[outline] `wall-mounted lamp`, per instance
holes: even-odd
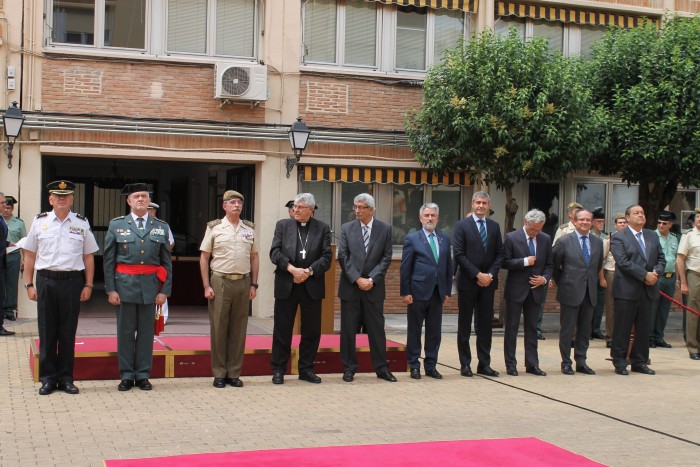
[[[298,117],[296,122],[294,122],[288,131],[288,133],[292,149],[294,153],[294,157],[288,156],[286,160],[286,164],[287,172],[286,177],[289,178],[292,170],[299,162],[303,152],[307,145],[310,134],[310,131],[306,125],[302,121],[301,117]]]
[[[14,101],[10,107],[6,111],[3,116],[3,124],[8,146],[7,152],[8,160],[8,169],[12,169],[12,150],[16,140],[20,133],[25,117],[20,110],[16,101]]]

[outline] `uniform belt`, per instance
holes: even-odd
[[[84,271],[64,271],[42,270],[38,270],[36,275],[40,276],[55,279],[66,279],[78,277],[84,277]]]
[[[243,279],[249,276],[249,273],[241,274],[225,274],[214,271],[213,270],[212,274],[222,278],[235,281]]]
[[[673,278],[675,274],[676,273],[664,273],[663,276],[665,278]]]

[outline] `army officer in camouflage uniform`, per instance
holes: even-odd
[[[150,199],[147,185],[143,183],[127,184],[122,191],[122,195],[127,195],[127,203],[131,209],[130,214],[111,220],[105,239],[104,252],[104,267],[105,285],[109,303],[119,307],[117,315],[118,357],[121,380],[118,391],[128,391],[135,385],[142,390],[152,390],[149,380],[152,364],[155,312],[155,305],[162,305],[171,292],[172,276],[172,266],[169,242],[169,228],[165,222],[148,215],[147,210]]]

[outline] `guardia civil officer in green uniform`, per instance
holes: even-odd
[[[130,214],[111,220],[105,239],[104,252],[104,267],[105,285],[109,303],[119,307],[117,313],[118,357],[121,380],[118,391],[128,391],[135,385],[143,390],[152,390],[149,380],[152,364],[155,311],[155,306],[163,304],[171,292],[172,276],[172,266],[169,242],[169,228],[165,222],[147,214],[150,198],[147,185],[143,183],[126,184],[122,191],[131,210]]]
[[[3,306],[6,320],[16,321],[18,289],[18,283],[22,256],[19,248],[11,252],[6,253],[5,297]],[[14,215],[14,210],[17,200],[12,196],[6,196],[5,206],[0,206],[2,209],[2,216],[7,226],[8,231],[7,237],[8,246],[14,247],[20,239],[26,237],[27,233],[24,221]]]
[[[58,389],[69,394],[78,394],[79,390],[73,383],[75,336],[77,328],[80,302],[89,300],[93,289],[94,253],[99,249],[86,217],[71,211],[74,198],[74,183],[64,180],[48,183],[49,201],[54,210],[37,215],[32,224],[28,236],[21,242],[24,253],[24,279],[28,298],[37,302],[38,326],[40,341],[39,374],[42,384],[38,394],[47,395]],[[36,287],[34,283],[34,273],[36,269]]]
[[[201,245],[200,270],[204,288],[204,295],[208,302],[210,324],[212,373],[214,377],[213,386],[217,388],[223,388],[228,384],[234,387],[240,387],[244,385],[239,378],[243,362],[248,315],[250,303],[256,296],[259,259],[253,224],[240,218],[245,198],[237,191],[229,190],[223,194],[223,208],[227,215],[222,219],[217,219],[209,222]]]

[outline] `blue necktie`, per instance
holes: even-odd
[[[586,265],[588,265],[590,261],[590,253],[587,244],[587,236],[581,236],[583,254]]]
[[[644,257],[646,260],[646,255],[645,246],[642,239],[642,232],[640,232],[636,234],[637,240],[641,248]]]
[[[485,222],[483,219],[478,221],[479,225],[479,231],[484,251],[485,250],[487,249],[487,238],[485,226]]]
[[[533,239],[531,236],[528,240],[528,245],[530,256],[536,256],[535,248],[534,244]]]

